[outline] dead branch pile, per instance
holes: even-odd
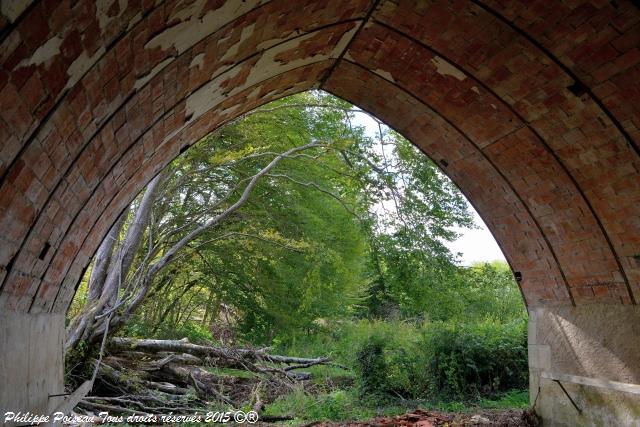
[[[185,340],[160,340],[150,339],[112,338],[107,344],[107,353],[102,359],[92,394],[81,401],[76,409],[77,413],[89,415],[105,411],[111,414],[126,415],[134,413],[138,415],[166,413],[193,413],[197,411],[237,409],[248,404],[259,412],[278,395],[288,392],[296,383],[310,379],[311,373],[298,371],[316,365],[333,364],[327,357],[305,358],[271,354],[268,349],[227,348],[193,344]],[[220,368],[240,370],[243,375],[225,375],[220,373]]]

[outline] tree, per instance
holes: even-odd
[[[268,342],[277,335],[286,336],[290,331],[315,329],[318,319],[349,316],[368,305],[368,312],[374,314],[385,304],[393,303],[406,315],[417,314],[440,290],[448,274],[456,269],[454,257],[442,242],[456,237],[450,227],[472,225],[463,197],[438,169],[406,140],[380,123],[377,138],[369,138],[362,127],[352,125],[355,114],[364,114],[346,102],[317,91],[279,100],[244,116],[213,133],[183,155],[156,177],[117,222],[98,249],[88,281],[84,307],[77,309],[68,329],[67,349],[82,341],[97,342],[106,331],[121,328],[135,316],[138,322],[147,323],[146,331],[158,331],[196,320],[203,324],[216,318],[220,306],[233,307],[235,327],[252,340]]]

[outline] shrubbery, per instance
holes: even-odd
[[[520,318],[507,323],[489,319],[476,323],[446,322],[431,322],[415,323],[399,321],[382,321],[360,320],[332,325],[332,333],[300,337],[291,345],[281,348],[281,352],[307,356],[328,355],[338,362],[354,368],[356,383],[362,396],[379,397],[399,397],[415,400],[475,400],[481,397],[494,396],[513,389],[526,389],[528,385],[526,319]]]
[[[439,324],[433,325],[432,331],[424,336],[425,351],[429,354],[427,368],[430,392],[453,398],[467,398],[488,395],[509,390],[526,388],[528,384],[526,325],[524,321],[505,324],[488,322],[472,325],[457,325]]]
[[[387,340],[380,336],[373,336],[361,345],[356,359],[359,385],[363,394],[398,396],[413,399],[456,399],[460,400],[475,399],[514,389],[526,388],[528,379],[526,334],[525,321],[516,321],[506,324],[487,321],[477,324],[428,323],[420,327],[416,339],[399,343],[397,337],[390,336]]]

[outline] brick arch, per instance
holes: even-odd
[[[407,136],[444,168],[479,210],[499,242],[514,269],[523,273],[522,291],[529,306],[572,305],[595,302],[635,305],[640,285],[640,169],[637,101],[638,47],[640,13],[628,3],[595,6],[587,2],[554,10],[566,19],[548,22],[544,11],[477,1],[432,2],[352,1],[253,1],[239,2],[169,1],[156,4],[149,2],[35,2],[4,16],[0,81],[1,188],[0,232],[0,305],[6,309],[35,312],[65,311],[78,279],[111,221],[148,179],[180,151],[222,123],[273,98],[319,86],[370,111]],[[592,43],[583,37],[587,29],[598,36]],[[573,31],[550,22],[572,22]],[[561,37],[574,41],[557,44]]]
[[[20,0],[0,3],[0,355],[0,375],[8,386],[0,389],[0,408],[43,413],[58,404],[50,395],[62,393],[64,314],[84,269],[115,217],[152,176],[184,149],[220,125],[273,99],[318,87],[368,110],[410,139],[447,173],[475,206],[499,242],[513,269],[522,273],[521,289],[529,310],[529,362],[532,400],[545,420],[574,426],[576,415],[552,379],[560,378],[583,411],[579,422],[630,424],[638,406],[637,395],[624,394],[640,388],[640,342],[638,338],[640,283],[640,11],[632,0],[513,0],[229,0]],[[592,391],[593,383],[609,391]],[[33,352],[36,345],[51,351]]]

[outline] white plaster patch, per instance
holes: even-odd
[[[83,51],[74,61],[67,70],[67,72],[69,79],[66,85],[66,89],[73,87],[92,66],[102,57],[105,52],[105,47],[100,47],[94,54],[92,57],[88,57],[86,51]]]
[[[169,57],[164,60],[156,65],[148,74],[136,80],[133,87],[137,90],[144,86],[148,82],[165,67],[165,66],[174,61],[174,57]]]
[[[387,80],[393,82],[395,82],[395,80],[390,72],[381,69],[377,69],[373,71],[375,72],[374,73]]]
[[[39,65],[45,63],[60,53],[60,47],[63,41],[60,37],[56,36],[47,41],[36,50],[31,57],[20,62],[15,68],[20,68],[31,65]]]
[[[205,4],[205,0],[200,0],[195,2],[189,7],[171,16],[169,20],[177,19],[182,21],[157,35],[146,44],[144,48],[151,49],[158,47],[164,50],[171,48],[175,48],[179,54],[183,52],[201,40],[265,1],[266,0],[255,0],[239,2],[228,1],[224,3],[219,9],[207,12],[202,18],[198,18],[200,12]]]
[[[295,29],[284,37],[280,38],[276,38],[265,40],[261,42],[257,45],[257,50],[261,50],[272,47],[276,44],[301,35],[305,33],[299,29]]]
[[[34,0],[2,0],[0,3],[0,11],[9,21],[13,23],[32,2]]]
[[[448,75],[453,77],[461,81],[466,80],[466,75],[461,71],[457,68],[442,58],[438,56],[434,56],[431,60],[435,67],[436,67],[436,71],[440,74],[444,76]]]
[[[479,89],[475,86],[473,86],[472,85],[471,90],[474,92],[478,94],[480,94],[480,93]]]
[[[193,68],[198,67],[199,69],[202,64],[203,64],[205,55],[204,53],[199,53],[201,54],[198,54],[194,57],[193,58],[189,66],[189,68]]]
[[[490,104],[491,107],[495,110],[497,110],[497,106],[494,104]]]

